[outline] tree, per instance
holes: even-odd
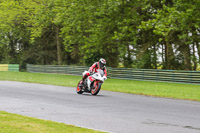
[[[137,0],[133,1],[127,0],[64,0],[2,0],[0,3],[0,53],[0,63],[20,63],[23,68],[25,68],[26,63],[39,64],[64,64],[91,65],[94,61],[98,61],[102,57],[107,60],[107,65],[113,67],[128,67],[157,69],[158,67],[164,69],[175,69],[196,70],[197,66],[200,61],[199,39],[200,29],[199,8],[200,4],[199,0],[193,0],[189,1],[185,0]]]
[[[199,20],[197,15],[199,15],[197,5],[199,5],[199,2],[195,0],[190,1],[180,0],[174,0],[173,2],[164,0],[162,1],[163,5],[162,9],[158,10],[157,11],[157,12],[153,14],[155,18],[142,23],[143,29],[146,25],[146,27],[153,29],[155,34],[160,35],[163,37],[159,39],[164,41],[165,45],[165,50],[166,68],[169,69],[177,69],[173,67],[176,66],[174,53],[173,49],[175,49],[173,45],[178,45],[178,46],[183,54],[184,58],[184,63],[185,67],[184,69],[188,70],[192,70],[191,63],[191,55],[190,44],[194,42],[188,35],[191,31],[195,31],[195,30],[191,28],[197,27],[195,29],[198,29]],[[176,39],[175,41],[175,37],[177,37]]]

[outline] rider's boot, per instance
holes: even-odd
[[[81,80],[79,86],[80,87],[84,86],[83,85],[83,80]]]
[[[80,82],[79,87],[83,87],[84,86],[85,78],[84,76]]]
[[[89,73],[86,73],[83,77],[81,83],[80,82],[79,87],[81,87],[85,86],[84,82],[85,84],[85,80],[89,75]]]

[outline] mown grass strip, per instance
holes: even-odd
[[[30,117],[27,117],[15,114],[9,113],[2,111],[0,111],[0,133],[101,133],[103,132],[88,129],[77,127],[71,125],[67,125],[62,123],[59,123],[51,121],[43,120]]]
[[[163,97],[179,99],[184,99],[200,101],[200,85],[190,84],[171,83],[163,82],[138,81],[130,80],[109,79],[107,80],[106,80],[102,87],[103,90],[122,92],[126,93],[139,94],[151,96]],[[78,81],[82,78],[79,76],[66,75],[52,74],[35,73],[19,72],[0,72],[0,80],[20,81],[25,82],[39,83],[46,84],[65,86],[76,87]]]

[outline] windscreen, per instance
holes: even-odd
[[[104,71],[102,69],[98,69],[97,71],[103,78],[104,74]]]

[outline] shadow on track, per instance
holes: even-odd
[[[83,94],[78,94],[81,96],[87,96],[100,97],[109,97],[106,95],[93,95],[89,93],[85,93]]]

